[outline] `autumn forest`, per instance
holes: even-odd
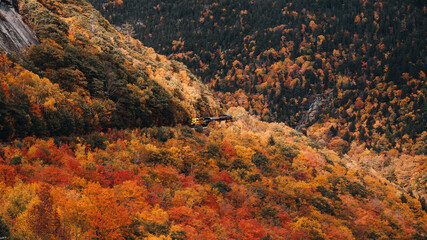
[[[27,44],[18,51],[0,48],[0,239],[51,240],[58,239],[153,239],[175,240],[194,239],[260,239],[265,240],[298,239],[419,239],[427,239],[427,141],[426,72],[427,6],[421,1],[326,0],[308,1],[243,0],[225,1],[117,0],[2,0],[0,4],[0,45],[21,39],[11,35],[12,30],[21,33],[24,25],[34,33],[36,43]],[[211,122],[206,126],[189,127],[192,117],[220,116],[231,114],[233,121]],[[11,12],[16,12],[24,23],[18,24]]]

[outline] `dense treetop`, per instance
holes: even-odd
[[[209,129],[198,131],[185,127],[158,127],[135,130],[114,130],[78,137],[64,137],[52,139],[38,139],[31,137],[11,142],[0,149],[0,235],[16,239],[329,239],[425,239],[427,232],[427,217],[425,201],[399,190],[388,181],[377,176],[374,172],[361,168],[283,124],[261,122],[240,108],[232,108],[227,112],[235,116],[235,123],[210,124]]]
[[[251,113],[259,115],[266,121],[283,121],[291,126],[306,129],[314,123],[328,122],[328,127],[333,127],[330,134],[349,143],[354,141],[376,151],[381,151],[393,148],[406,152],[425,153],[427,149],[411,149],[403,146],[418,141],[427,126],[426,87],[426,72],[427,7],[420,1],[329,0],[307,1],[245,0],[227,1],[185,0],[181,1],[161,0],[131,0],[117,1],[91,0],[95,7],[117,26],[127,23],[133,27],[135,35],[145,44],[173,59],[181,61],[217,91],[226,106],[243,106]],[[319,99],[320,107],[309,117],[306,111],[315,99]],[[332,138],[324,138],[329,142]]]
[[[83,0],[19,0],[17,6],[29,26],[35,30],[41,42],[18,54],[0,55],[0,238],[19,239],[166,239],[170,240],[201,239],[421,239],[427,238],[426,176],[427,172],[425,118],[424,39],[419,37],[426,9],[415,1],[399,4],[395,2],[317,1],[280,2],[272,1],[183,1],[179,2],[139,1],[134,6],[147,8],[141,20],[120,26],[120,32],[106,21],[93,7]],[[170,59],[178,59],[190,64],[191,69],[217,90],[234,121],[209,124],[208,128],[190,128],[180,125],[194,115],[216,115],[221,113],[221,107],[207,87],[181,63]],[[137,26],[153,29],[147,35],[169,59],[144,46],[131,36],[141,33]],[[104,11],[117,10],[113,19],[132,1],[104,3]],[[261,120],[282,120],[306,130],[311,139],[283,123],[270,123]],[[131,19],[136,13],[129,10],[120,16]],[[417,51],[408,51],[410,39],[413,46],[421,45]],[[306,113],[300,109],[313,102],[311,109]],[[181,38],[175,38],[175,29],[183,32]],[[404,62],[398,66],[391,64],[398,60]]]
[[[111,25],[86,1],[29,1],[19,1],[19,10],[27,22],[35,31],[41,43],[33,46],[19,54],[0,57],[0,112],[0,139],[4,140],[31,135],[45,136],[75,134],[110,128],[120,128],[143,127],[157,125],[174,125],[178,123],[186,123],[191,116],[219,114],[219,106],[212,94],[183,64],[168,60],[129,36],[121,34]]]

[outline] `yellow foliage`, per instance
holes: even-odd
[[[359,24],[361,21],[361,19],[359,15],[356,15],[355,19],[354,20],[355,23]]]
[[[294,170],[295,171],[301,171],[305,172],[308,168],[309,161],[306,156],[301,153],[299,155],[293,159],[292,167]]]
[[[292,229],[295,231],[301,231],[306,232],[314,239],[325,239],[326,237],[325,235],[322,231],[322,227],[320,223],[316,220],[305,217],[300,217],[296,222],[292,224]]]
[[[179,206],[184,204],[190,207],[191,208],[196,205],[199,205],[202,201],[207,195],[205,191],[201,190],[196,190],[193,188],[186,188],[184,189],[175,191],[175,195],[173,201],[175,203]]]
[[[320,175],[316,176],[313,180],[313,185],[317,185],[325,187],[326,189],[330,189],[331,185],[329,182],[329,180],[327,176],[322,174],[323,175]]]
[[[157,203],[152,209],[147,209],[147,210],[136,214],[136,216],[144,221],[157,223],[159,224],[163,224],[164,222],[169,220],[169,216],[166,210],[165,212]]]
[[[3,218],[7,221],[18,217],[25,212],[33,198],[35,198],[35,194],[34,185],[27,185],[21,182],[19,182],[14,186],[13,190],[9,191],[7,195],[3,197],[4,203],[0,208]]]
[[[312,30],[313,32],[317,27],[317,25],[312,19],[309,24],[309,26]]]
[[[54,98],[50,97],[51,98],[46,98],[46,100],[43,105],[43,106],[46,110],[54,112],[58,110],[57,109],[55,106],[56,102]]]
[[[293,177],[287,176],[279,176],[274,179],[274,182],[277,186],[279,190],[293,197],[295,196],[295,187],[296,181]]]
[[[235,146],[235,148],[237,156],[238,157],[242,160],[248,160],[250,161],[255,154],[256,153],[253,149],[241,146]]]

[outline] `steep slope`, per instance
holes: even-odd
[[[427,34],[425,30],[427,9],[421,1],[363,1],[359,0],[279,1],[268,0],[262,1],[206,1],[134,0],[114,1],[91,0],[95,7],[120,28],[125,22],[128,30],[134,28],[136,37],[172,59],[183,61],[196,74],[216,90],[225,107],[240,106],[268,121],[282,121],[315,139],[322,145],[340,153],[365,167],[374,169],[386,178],[411,192],[425,196],[427,139],[426,62]]]
[[[376,176],[374,172],[361,168],[283,124],[261,122],[240,108],[231,108],[228,113],[235,117],[235,122],[212,124],[203,134],[185,127],[172,128],[168,127],[113,131],[75,138],[37,139],[29,137],[3,146],[0,151],[0,233],[13,239],[234,239],[346,239],[425,239],[427,235],[427,218],[425,201],[399,190],[386,180]]]
[[[298,239],[425,239],[427,235],[427,222],[426,205],[421,192],[416,197],[379,176],[373,171],[360,167],[366,154],[360,154],[359,160],[343,157],[282,123],[268,123],[259,120],[241,108],[229,108],[228,113],[233,115],[234,122],[213,123],[206,129],[191,129],[185,126],[164,127],[187,121],[192,114],[219,114],[221,109],[208,89],[180,63],[169,60],[131,38],[131,28],[121,34],[95,11],[87,2],[78,0],[21,0],[17,6],[27,23],[36,33],[41,42],[18,54],[0,54],[0,138],[11,141],[0,143],[0,238],[23,239]],[[129,128],[120,131],[112,128]]]
[[[330,142],[341,139],[349,143],[354,141],[378,152],[394,148],[400,151],[425,153],[426,149],[401,147],[409,142],[416,142],[426,129],[426,49],[426,6],[421,1],[325,0],[314,1],[306,0],[285,1],[265,0],[210,1],[132,0],[114,1],[90,0],[96,7],[117,26],[126,23],[133,25],[136,35],[142,42],[173,59],[183,61],[191,70],[216,89],[227,106],[242,106],[252,113],[259,115],[265,120],[285,122],[294,127],[301,125],[303,130],[315,123],[325,124],[334,128],[326,135],[334,135],[323,140]],[[316,115],[304,124],[307,109],[319,97],[322,103]],[[348,145],[343,151],[349,151]]]
[[[0,101],[2,105],[0,121],[1,139],[9,139],[15,137],[23,137],[34,134],[39,136],[81,133],[113,127],[123,128],[159,125],[173,125],[187,122],[192,115],[215,115],[220,113],[219,106],[212,94],[185,66],[155,53],[151,48],[144,47],[140,42],[121,34],[112,26],[86,1],[30,1],[18,1],[20,12],[30,27],[34,29],[41,43],[33,46],[16,56],[12,56],[13,63],[6,56],[2,57]]]

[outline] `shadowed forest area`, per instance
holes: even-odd
[[[303,130],[318,131],[318,127],[328,127],[330,136],[323,139],[327,142],[335,141],[338,137],[348,143],[343,152],[347,152],[352,141],[378,152],[394,148],[404,152],[426,153],[426,72],[427,9],[423,1],[383,1],[359,0],[343,1],[339,0],[297,1],[254,0],[222,1],[167,1],[159,0],[151,1],[127,0],[115,2],[91,0],[94,5],[106,18],[119,27],[126,23],[132,26],[134,36],[160,53],[186,64],[190,70],[216,91],[226,106],[241,106],[266,121],[284,122],[293,127],[301,126]],[[320,108],[307,122],[305,118],[307,110],[318,96],[323,100]],[[419,141],[424,147],[414,146]]]
[[[0,239],[52,240],[103,239],[162,239],[169,240],[202,239],[276,240],[289,239],[337,240],[360,239],[426,239],[427,235],[427,158],[425,49],[427,8],[419,1],[262,1],[146,1],[120,0],[116,2],[92,1],[95,7],[84,0],[16,0],[1,2],[0,11],[14,11],[37,36],[34,44],[16,52],[0,51]],[[218,116],[229,113],[234,121],[212,122],[205,127],[189,128],[191,117]],[[0,14],[0,27],[8,26],[11,14]]]

